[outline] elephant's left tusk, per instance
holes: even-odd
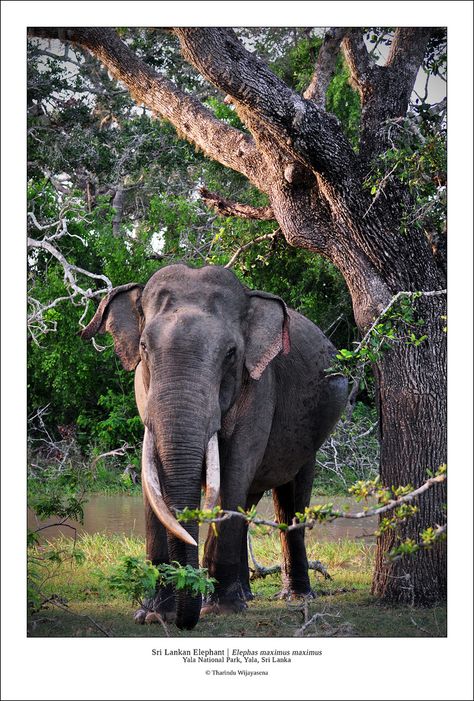
[[[146,405],[147,401],[147,395],[144,384],[143,379],[142,364],[140,361],[136,367],[134,381],[135,396],[136,402],[140,417],[143,423],[144,423]]]
[[[167,530],[177,538],[188,544],[198,546],[194,539],[178,522],[167,506],[163,498],[159,481],[158,474],[154,459],[154,448],[152,435],[148,428],[145,428],[142,457],[142,484],[143,490],[155,514]]]
[[[219,498],[220,484],[220,473],[219,450],[217,432],[210,439],[206,451],[206,489],[204,506],[204,510],[211,510],[216,505]]]

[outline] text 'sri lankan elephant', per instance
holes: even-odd
[[[147,557],[155,564],[173,561],[198,567],[198,527],[195,523],[179,524],[172,513],[185,507],[199,509],[202,484],[206,490],[206,509],[218,502],[223,509],[235,510],[257,504],[265,490],[273,489],[276,519],[286,524],[309,504],[316,452],[337,422],[346,401],[347,381],[339,376],[327,377],[324,370],[330,366],[335,349],[315,324],[288,308],[279,297],[245,288],[231,271],[214,265],[196,269],[179,264],[165,267],[154,274],[145,286],[133,283],[113,289],[101,302],[95,315],[81,335],[86,339],[107,331],[114,336],[115,349],[125,369],[135,372],[135,387],[138,410],[145,426],[142,473],[145,508]],[[205,545],[204,564],[218,583],[211,600],[205,603],[201,612],[241,610],[250,598],[245,522],[233,517],[218,524],[216,537],[211,528]],[[304,540],[304,529],[281,534],[283,557],[283,596],[311,593]],[[176,625],[183,629],[192,629],[198,622],[202,605],[201,596],[158,590],[150,607],[168,619],[176,610]],[[137,613],[139,621],[146,617],[143,610]]]

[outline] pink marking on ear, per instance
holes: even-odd
[[[285,316],[282,331],[282,342],[283,354],[286,355],[290,352],[291,348],[290,336],[289,331],[289,317],[286,313]]]
[[[250,375],[252,379],[259,380],[264,371],[267,366],[273,359],[282,349],[282,340],[279,334],[273,342],[266,350],[255,367],[250,371]]]

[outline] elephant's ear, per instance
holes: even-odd
[[[81,333],[81,337],[88,340],[97,334],[110,332],[114,339],[114,348],[125,370],[134,370],[140,360],[139,343],[143,321],[143,313],[141,305],[141,296],[144,285],[133,283],[113,288],[104,299],[103,297],[93,318]]]
[[[286,355],[290,350],[289,321],[288,310],[283,300],[279,297],[264,292],[249,290],[247,293],[250,298],[249,321],[247,343],[245,357],[245,365],[252,379],[258,380],[267,366],[281,350]]]

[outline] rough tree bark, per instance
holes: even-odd
[[[400,186],[389,182],[382,197],[373,199],[363,185],[371,161],[387,148],[385,121],[404,116],[431,31],[425,28],[397,28],[385,66],[376,65],[366,50],[360,29],[339,29],[328,32],[318,55],[313,78],[302,98],[271,72],[266,64],[244,47],[230,28],[174,28],[184,57],[207,79],[226,94],[226,102],[232,102],[251,136],[221,122],[200,102],[145,65],[110,28],[32,28],[29,35],[73,41],[91,51],[129,90],[134,98],[174,125],[180,135],[200,147],[209,157],[244,174],[258,188],[269,196],[269,208],[249,208],[205,192],[205,200],[231,214],[266,219],[274,216],[288,243],[322,254],[340,269],[351,293],[356,321],[362,335],[397,292],[443,290],[446,284],[444,268],[437,263],[426,237],[415,228],[403,234],[400,226],[409,196]],[[425,481],[427,469],[435,470],[446,461],[446,341],[441,317],[446,307],[443,295],[419,297],[416,304],[429,339],[418,347],[395,345],[376,365],[381,452],[381,481],[388,486],[411,483],[416,487]],[[443,543],[414,557],[389,562],[385,556],[394,543],[394,532],[379,537],[372,592],[387,600],[429,605],[446,594],[446,550]],[[360,152],[355,153],[336,118],[325,111],[324,97],[340,48],[344,53],[354,88],[360,93],[362,108]],[[445,488],[442,484],[421,501],[417,517],[404,524],[402,536],[417,539],[422,528],[444,523]]]

